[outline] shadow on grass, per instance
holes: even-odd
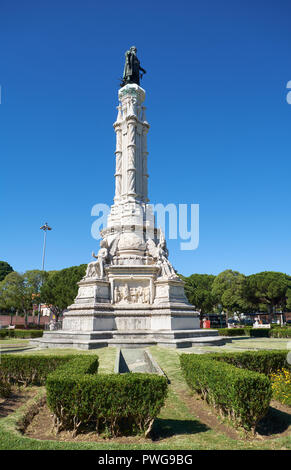
[[[258,423],[256,431],[259,435],[266,436],[271,436],[276,434],[280,434],[288,430],[289,426],[291,426],[291,415],[285,412],[272,407],[270,407],[268,412],[266,416]]]
[[[196,420],[185,420],[165,419],[161,419],[159,418],[155,420],[151,433],[152,440],[158,440],[170,437],[176,435],[191,434],[195,434],[208,431],[210,428],[204,424]]]

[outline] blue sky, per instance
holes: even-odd
[[[97,203],[112,203],[114,188],[114,155],[115,137],[112,125],[116,117],[117,93],[123,69],[124,52],[133,44],[137,46],[142,66],[148,71],[141,84],[146,90],[147,116],[151,126],[148,137],[149,161],[149,192],[151,203],[200,203],[200,243],[196,251],[180,251],[180,241],[170,240],[168,244],[171,260],[178,271],[186,275],[196,272],[217,274],[228,267],[248,274],[265,270],[273,270],[291,273],[290,175],[291,171],[290,148],[291,109],[286,100],[286,86],[291,77],[291,38],[290,21],[291,5],[289,1],[228,0],[128,2],[87,0],[77,1],[28,1],[1,0],[1,27],[0,82],[1,86],[0,127],[1,180],[0,191],[0,259],[8,261],[17,271],[41,268],[43,233],[38,228],[46,221],[54,228],[48,235],[46,269],[58,269],[91,261],[91,250],[98,250],[98,243],[91,237],[91,207]]]

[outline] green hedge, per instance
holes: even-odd
[[[280,369],[284,368],[288,368],[287,359],[288,350],[272,350],[268,351],[264,350],[262,351],[247,351],[241,352],[219,353],[207,354],[207,357],[213,359],[227,363],[235,366],[241,368],[264,374],[268,376]]]
[[[61,365],[67,363],[77,355],[72,355],[56,356],[52,355],[48,356],[40,355],[20,355],[4,354],[1,355],[0,368],[0,380],[14,384],[27,386],[32,384],[37,385],[44,385],[47,375]]]
[[[286,327],[278,328],[279,327],[272,329],[270,333],[270,337],[277,338],[291,338],[291,328]]]
[[[219,335],[224,336],[242,336],[246,334],[244,328],[220,328],[222,329],[218,329],[218,331]]]
[[[254,329],[250,329],[248,335],[251,337],[269,337],[270,335],[271,329],[269,328],[252,328]]]
[[[6,381],[4,381],[0,379],[0,397],[3,398],[8,398],[11,394],[11,385]]]
[[[73,359],[67,366],[59,368],[49,375],[46,382],[47,396],[47,402],[55,417],[55,423],[58,431],[65,429],[73,430],[75,435],[81,425],[93,425],[98,433],[105,431],[110,435],[143,433],[147,435],[150,431],[154,420],[164,403],[167,393],[167,381],[165,377],[149,374],[130,373],[119,375],[115,374],[105,375],[95,375],[94,362],[92,356],[85,361],[82,356],[78,359]]]
[[[233,421],[235,425],[241,426],[247,430],[255,430],[256,425],[261,418],[265,415],[268,410],[272,394],[271,384],[270,379],[266,376],[253,371],[239,368],[225,362],[215,360],[207,355],[183,354],[180,357],[180,363],[188,385],[205,399],[219,411],[223,416],[227,416]]]
[[[41,330],[31,330],[11,329],[0,329],[0,339],[7,338],[33,338],[42,337],[43,335],[43,331]]]

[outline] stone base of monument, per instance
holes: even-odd
[[[85,278],[79,282],[79,289],[78,294],[73,305],[69,306],[64,315],[62,330],[52,331],[45,331],[43,337],[31,340],[30,344],[46,348],[69,348],[92,349],[109,346],[124,348],[142,348],[155,345],[178,348],[190,347],[194,345],[220,345],[225,343],[216,330],[206,330],[200,329],[199,313],[188,302],[184,292],[184,282],[179,279],[154,279],[156,266],[118,266],[108,269],[108,281],[95,278]]]
[[[42,338],[37,338],[30,341],[30,344],[43,348],[74,348],[87,350],[105,347],[134,348],[143,348],[156,345],[163,347],[184,348],[195,346],[206,346],[221,345],[225,344],[224,340],[219,336],[217,331],[213,330],[200,330],[189,330],[172,332],[170,331],[124,331],[82,332],[67,331],[63,332],[62,330],[45,332]]]

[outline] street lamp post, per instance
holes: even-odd
[[[46,243],[46,239],[47,231],[53,230],[52,229],[52,228],[48,226],[47,221],[45,224],[40,227],[40,229],[44,231],[44,240],[43,247],[42,264],[42,272],[44,272],[45,258]],[[40,323],[40,316],[41,304],[39,304],[38,319],[38,326]]]

